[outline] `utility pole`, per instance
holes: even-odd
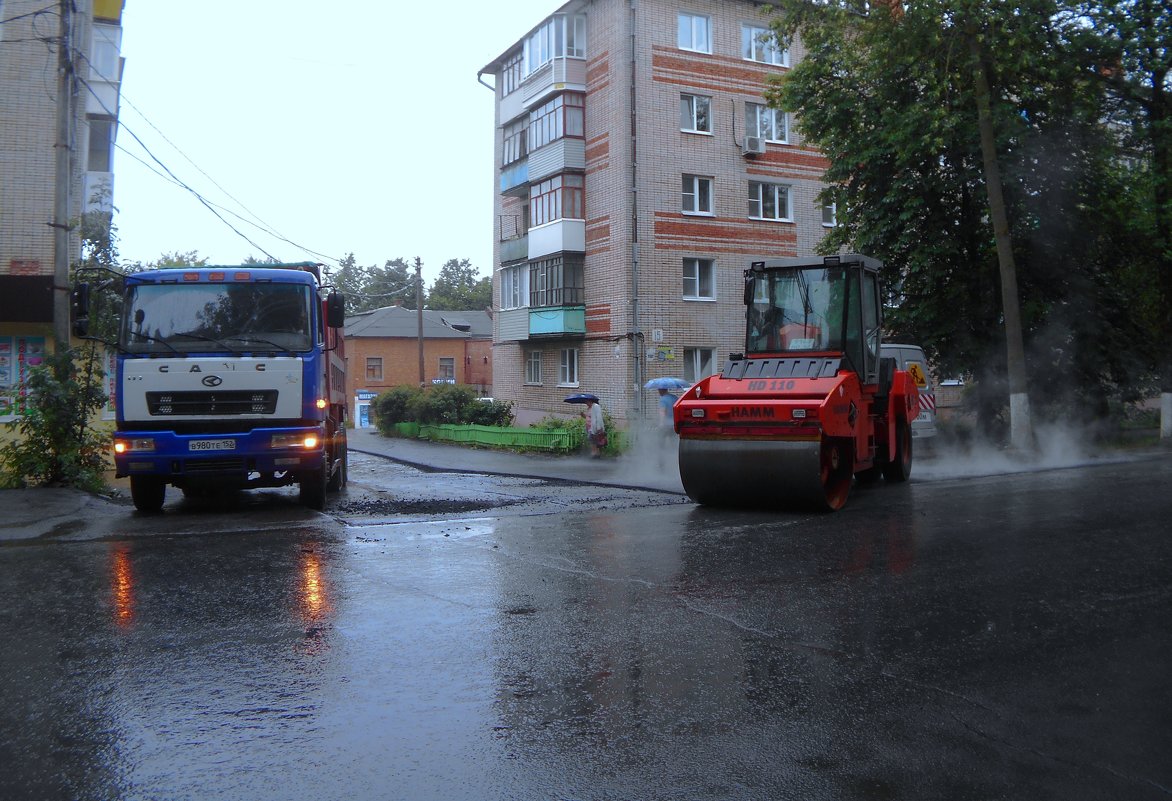
[[[72,185],[73,69],[71,32],[73,23],[73,0],[59,0],[60,32],[58,47],[58,74],[57,79],[55,158],[54,215],[52,225],[54,232],[54,272],[53,317],[54,338],[58,347],[68,346],[70,339],[69,273],[71,228],[69,224]]]
[[[424,387],[425,377],[424,343],[423,328],[422,280],[421,276],[422,262],[419,256],[415,258],[417,319],[418,335],[418,361],[419,383],[420,387]]]

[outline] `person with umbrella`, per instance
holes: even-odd
[[[591,449],[591,458],[598,458],[601,454],[601,449],[606,446],[607,442],[603,412],[600,404],[596,398],[588,398],[582,414],[586,421],[586,432]]]
[[[645,389],[655,389],[659,392],[658,408],[660,429],[666,432],[674,432],[674,422],[673,407],[678,397],[672,392],[688,389],[689,385],[686,381],[672,377],[664,377],[649,380],[645,385]]]
[[[566,403],[583,403],[585,407],[581,414],[586,423],[586,433],[593,458],[598,458],[601,454],[601,449],[607,446],[607,440],[603,412],[597,396],[589,393],[579,393],[565,398]]]
[[[658,404],[660,416],[660,428],[667,432],[674,432],[674,418],[673,411],[674,405],[677,400],[677,396],[671,393],[666,388],[658,388],[659,397]]]

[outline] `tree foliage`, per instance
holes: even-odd
[[[5,444],[0,451],[0,486],[70,486],[96,492],[104,488],[103,471],[107,468],[106,451],[109,443],[107,434],[96,429],[89,423],[106,402],[100,366],[92,349],[85,355],[65,346],[47,356],[43,364],[31,370],[26,386],[29,398],[24,415],[14,424],[21,437]]]
[[[376,265],[364,266],[358,264],[353,253],[349,253],[339,263],[338,267],[328,272],[328,278],[346,298],[347,314],[353,314],[397,304],[410,309],[416,309],[417,288],[414,271],[402,257],[389,260],[380,267]]]
[[[427,308],[439,310],[465,310],[482,309],[491,306],[492,298],[492,285],[490,277],[480,278],[468,259],[451,259],[444,264],[428,295]]]
[[[1007,394],[1004,333],[996,252],[987,210],[973,81],[972,44],[986,54],[992,115],[1018,277],[1032,395],[1046,406],[1100,413],[1109,397],[1143,389],[1143,366],[1152,365],[1150,318],[1132,311],[1149,305],[1153,276],[1133,259],[1144,244],[1134,222],[1120,229],[1124,200],[1136,200],[1134,166],[1119,156],[1118,141],[1105,119],[1105,98],[1056,2],[1032,0],[1011,5],[974,0],[959,4],[933,0],[912,4],[872,4],[869,14],[841,4],[782,0],[773,30],[787,43],[799,35],[806,57],[769,89],[770,102],[797,114],[799,131],[829,158],[823,202],[836,202],[839,223],[822,244],[826,253],[844,246],[884,259],[892,295],[888,322],[893,334],[921,341],[945,374],[977,375],[986,424],[1002,408]]]
[[[407,385],[394,387],[380,394],[372,405],[376,424],[384,435],[393,435],[395,424],[407,422],[435,424],[472,424],[503,427],[511,426],[513,418],[512,402],[503,401],[488,401],[478,399],[474,390],[469,386],[442,384],[424,388]]]

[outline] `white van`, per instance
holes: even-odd
[[[893,343],[883,343],[881,347],[881,357],[895,358],[897,369],[908,371],[916,384],[919,395],[920,412],[910,425],[913,439],[930,438],[936,436],[936,407],[935,388],[927,367],[927,362],[922,348],[914,345]]]

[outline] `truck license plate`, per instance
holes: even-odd
[[[237,447],[234,439],[216,439],[214,440],[193,440],[189,441],[189,451],[214,451],[233,450]]]

